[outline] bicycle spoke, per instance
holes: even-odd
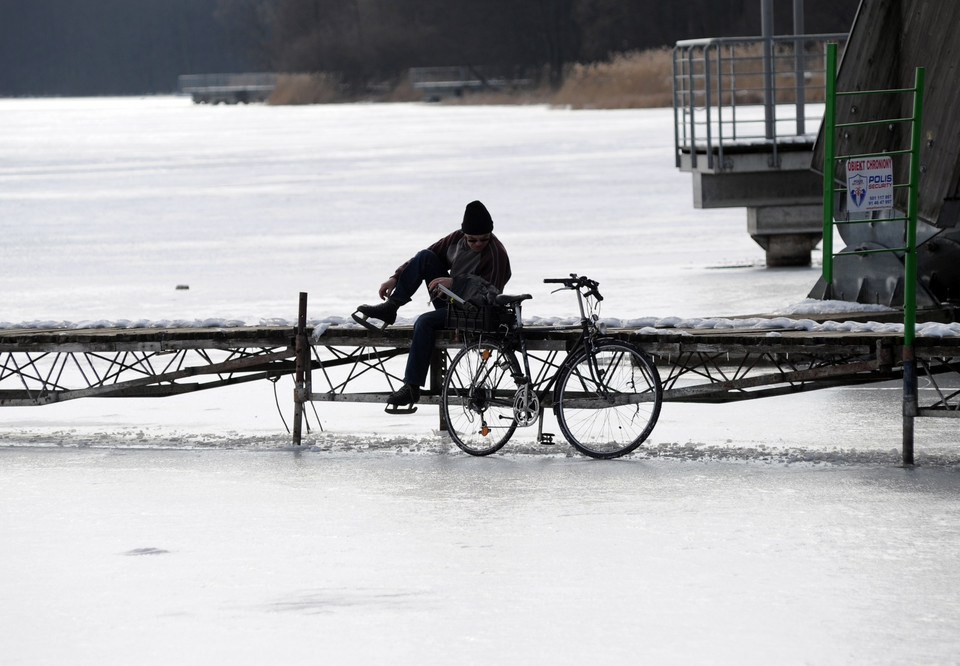
[[[449,434],[459,448],[473,455],[487,455],[500,449],[512,435],[517,425],[513,417],[512,398],[515,391],[512,378],[503,362],[504,350],[490,343],[479,343],[461,350],[451,363],[444,381],[442,407]]]
[[[662,392],[656,367],[639,350],[627,343],[605,342],[589,353],[581,352],[571,361],[559,383],[555,400],[555,408],[560,426],[566,438],[579,450],[592,457],[605,458],[617,457],[630,452],[642,443],[653,429],[659,414]]]

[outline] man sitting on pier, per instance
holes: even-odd
[[[437,330],[445,326],[447,301],[439,291],[440,284],[470,300],[470,292],[493,288],[500,293],[511,276],[510,262],[505,248],[492,232],[494,221],[481,201],[473,201],[466,206],[461,228],[422,250],[396,270],[394,274],[380,286],[379,295],[385,302],[375,305],[360,305],[352,318],[371,330],[380,331],[395,322],[399,308],[410,301],[422,283],[427,283],[435,310],[421,314],[415,322],[404,378],[404,385],[386,399],[389,413],[411,413],[420,396],[420,388],[425,383]],[[383,326],[375,327],[368,319],[381,320]]]

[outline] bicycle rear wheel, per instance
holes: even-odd
[[[496,452],[509,440],[517,426],[513,410],[513,399],[516,392],[516,385],[510,372],[510,354],[496,344],[481,342],[469,346],[460,351],[450,364],[443,382],[442,399],[442,410],[449,434],[458,447],[471,455],[482,456]]]
[[[573,446],[586,455],[603,459],[615,458],[633,451],[649,436],[658,419],[662,400],[662,387],[656,366],[646,354],[630,343],[605,340],[589,351],[579,350],[564,367],[555,392],[554,410],[563,435]]]

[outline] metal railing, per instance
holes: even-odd
[[[780,145],[787,143],[813,144],[822,117],[825,94],[825,43],[846,43],[847,33],[829,34],[699,39],[679,41],[673,49],[673,99],[676,165],[681,167],[683,153],[690,153],[690,167],[698,169],[698,153],[704,153],[708,169],[724,169],[724,150],[734,144],[758,146],[761,151],[768,147],[773,167],[779,165]]]
[[[483,67],[461,66],[449,66],[445,67],[429,67],[409,68],[408,73],[411,86],[427,95],[459,95],[466,91],[496,90],[508,88],[529,88],[533,82],[533,78],[517,72],[506,73],[493,71]]]

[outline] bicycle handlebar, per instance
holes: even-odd
[[[566,289],[578,289],[585,288],[588,290],[583,294],[588,297],[593,296],[599,301],[604,300],[598,289],[598,282],[590,279],[585,276],[578,276],[572,272],[568,278],[550,278],[544,279],[544,283],[549,284],[563,284]]]

